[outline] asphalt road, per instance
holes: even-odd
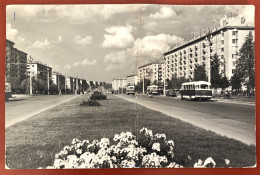
[[[194,125],[227,137],[235,139],[247,144],[255,144],[256,135],[255,134],[255,105],[244,103],[239,103],[222,100],[197,101],[182,100],[179,98],[173,97],[155,96],[151,97],[144,95],[132,96],[122,95],[118,95],[120,97],[147,107],[151,109],[155,110],[190,123]]]
[[[40,95],[36,96],[22,95],[17,95],[10,99],[9,101],[5,102],[5,127],[8,127],[16,123],[26,119],[42,112],[72,99],[78,96],[76,95],[60,95],[62,96],[56,95]]]

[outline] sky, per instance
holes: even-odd
[[[246,18],[247,23],[254,26],[254,6],[244,5],[215,6],[193,5],[160,5],[138,4],[118,5],[9,5],[6,9],[6,38],[14,42],[16,48],[25,52],[34,59],[52,66],[53,70],[61,73],[67,76],[71,76],[93,81],[107,82],[111,82],[113,78],[122,78],[133,73],[137,73],[137,67],[152,61],[158,60],[163,58],[162,54],[168,51],[175,46],[191,39],[193,34],[198,35],[203,32],[205,27],[213,28],[218,26],[224,18],[231,17],[242,16]]]

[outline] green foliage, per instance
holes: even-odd
[[[170,81],[169,79],[166,80],[167,84],[167,89],[180,89],[182,84],[185,82],[187,82],[190,80],[185,78],[186,77],[179,77],[178,79],[176,75],[173,75]]]
[[[135,88],[137,91],[137,92],[141,93],[143,90],[143,79],[142,81],[138,82]],[[144,90],[146,91],[147,90],[147,86],[150,86],[151,84],[150,80],[148,79],[144,79]]]
[[[221,78],[221,87],[222,89],[227,88],[230,86],[230,82],[228,80],[226,76],[225,76]]]
[[[219,72],[220,66],[220,61],[217,54],[216,53],[212,56],[211,61],[211,84],[213,88],[218,88],[222,87],[222,80],[221,76]]]
[[[207,77],[205,68],[201,65],[197,65],[195,69],[194,70],[194,79],[192,80],[197,81],[207,81],[208,79],[208,77]]]
[[[241,85],[243,84],[247,86],[247,90],[249,95],[249,91],[253,90],[255,86],[255,45],[253,36],[251,32],[247,35],[247,36],[244,43],[240,49],[239,52],[239,58],[236,65],[236,72],[231,79],[232,89],[239,90],[241,89]]]
[[[95,92],[91,95],[90,99],[93,100],[106,100],[107,98],[108,97],[100,92]]]
[[[80,106],[100,106],[100,103],[98,101],[94,100],[86,100],[88,101],[84,100],[80,103]]]
[[[231,78],[230,83],[232,87],[232,90],[239,91],[241,90],[242,83],[243,79],[241,75],[241,72],[236,71]]]

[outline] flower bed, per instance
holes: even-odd
[[[88,101],[84,100],[80,103],[80,106],[100,106],[100,103],[98,101],[94,100],[86,100]]]
[[[90,96],[90,100],[106,100],[107,98],[108,97],[100,92],[95,92]]]
[[[166,140],[165,134],[157,134],[153,135],[152,131],[146,128],[141,129],[137,139],[131,132],[127,132],[115,135],[112,142],[116,143],[111,145],[110,144],[110,140],[107,138],[103,138],[99,141],[95,140],[91,143],[87,140],[81,141],[77,139],[73,139],[71,146],[66,146],[57,154],[56,154],[53,166],[46,167],[53,169],[60,169],[64,168],[68,169],[77,168],[134,168],[138,167],[161,168],[163,167],[168,168],[182,168],[185,166],[177,164],[174,160],[174,142],[171,140]],[[203,161],[199,159],[193,166],[197,168],[211,167],[215,167],[216,165],[215,161],[210,157]],[[226,164],[228,165],[230,161],[226,159]],[[191,159],[188,155],[187,157]]]

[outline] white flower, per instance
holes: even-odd
[[[197,163],[194,164],[194,168],[202,168],[203,166],[203,164],[202,166],[203,162],[200,158]]]
[[[163,139],[165,142],[166,139],[166,135],[164,134],[158,134],[158,132],[155,136],[155,138],[159,139]]]
[[[72,143],[73,145],[80,142],[81,141],[76,138],[75,137],[72,141]]]
[[[77,149],[76,152],[78,154],[82,154],[83,150],[82,152],[82,149]]]
[[[152,146],[152,148],[153,150],[160,151],[160,143],[154,143]]]
[[[78,163],[78,159],[76,155],[70,155],[68,156],[67,157],[68,162],[67,166],[69,166],[65,168],[76,168],[78,164],[77,161]]]
[[[174,141],[170,140],[166,143],[169,144],[167,145],[174,146]]]
[[[214,168],[216,165],[215,161],[211,158],[213,157],[209,157],[204,161],[204,165],[205,167],[212,166]]]
[[[225,159],[226,166],[227,165],[231,164],[230,163],[230,160],[229,159]]]
[[[65,164],[63,160],[59,159],[55,159],[54,162],[54,168],[62,168]]]

